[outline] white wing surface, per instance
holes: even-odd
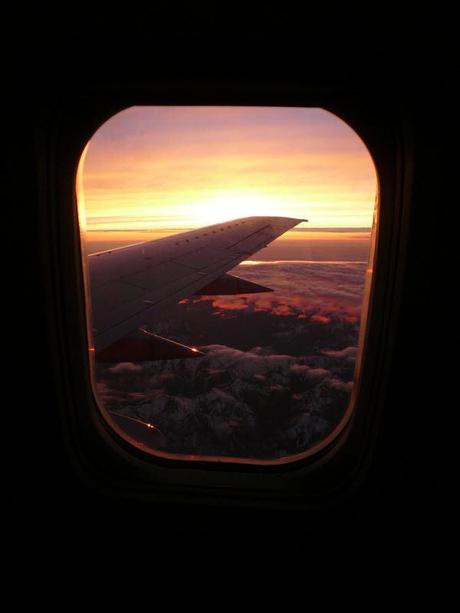
[[[268,217],[248,217],[185,232],[168,237],[107,251],[89,256],[89,279],[92,309],[93,342],[96,353],[104,350],[117,341],[151,322],[178,301],[199,292],[223,276],[227,272],[284,233],[304,220],[285,217]]]

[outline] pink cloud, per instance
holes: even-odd
[[[238,275],[251,281],[255,281],[273,288],[275,292],[238,296],[193,297],[181,302],[192,304],[205,302],[214,309],[212,315],[227,319],[233,311],[235,316],[242,312],[265,312],[281,317],[293,316],[299,319],[308,319],[315,323],[326,325],[337,319],[353,324],[359,323],[361,314],[363,283],[364,278],[362,269],[353,265],[329,266],[320,262],[299,268],[299,264],[294,265],[287,262],[280,262],[278,266],[270,263],[237,268]]]
[[[115,366],[108,369],[111,372],[117,374],[117,373],[130,372],[139,372],[143,370],[143,368],[141,365],[132,363],[130,362],[120,362]]]
[[[331,318],[323,315],[318,314],[311,316],[311,321],[314,321],[323,324],[328,324],[331,322]]]

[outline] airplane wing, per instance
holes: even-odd
[[[284,233],[304,220],[285,217],[261,217],[242,218],[158,239],[90,255],[88,259],[89,265],[89,287],[91,295],[93,342],[95,352],[105,361],[121,361],[120,356],[137,355],[136,348],[143,337],[139,330],[182,299],[195,294],[240,293],[270,290],[230,275],[227,272]],[[170,355],[165,350],[168,340],[150,334],[150,343],[156,344],[159,338],[163,357]],[[188,347],[175,343],[178,347],[173,348],[171,357],[184,357],[174,354]],[[120,340],[128,337],[128,345]],[[151,346],[152,354],[157,350]]]

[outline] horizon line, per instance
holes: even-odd
[[[150,233],[161,232],[184,232],[198,229],[195,227],[183,227],[179,228],[109,228],[111,229],[104,228],[100,229],[96,228],[87,228],[86,233],[93,232],[146,232]],[[287,232],[312,232],[323,231],[348,232],[352,231],[357,232],[371,232],[372,227],[355,226],[357,227],[349,226],[340,226],[336,227],[332,226],[323,226],[319,227],[292,228]]]

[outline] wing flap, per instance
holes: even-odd
[[[210,283],[196,292],[195,295],[207,296],[214,295],[228,295],[254,293],[272,292],[273,290],[259,284],[225,273],[224,275],[214,280]]]

